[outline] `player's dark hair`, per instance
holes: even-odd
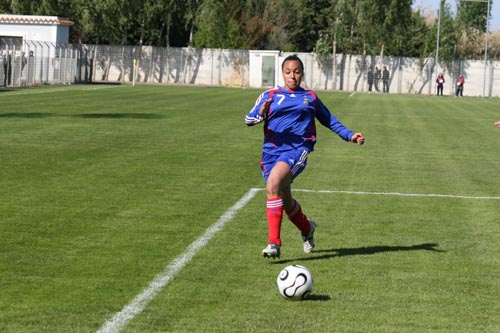
[[[299,61],[301,68],[302,72],[304,70],[304,66],[302,60],[295,54],[294,54],[286,57],[282,63],[282,70],[283,70],[285,62],[290,61]]]

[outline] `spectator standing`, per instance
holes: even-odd
[[[465,80],[463,75],[461,74],[460,73],[457,83],[456,94],[455,92],[456,97],[461,96],[459,97],[463,97],[463,92]]]
[[[367,74],[368,92],[369,93],[371,93],[374,79],[373,67],[370,67],[368,70]]]
[[[374,81],[375,89],[378,94],[379,91],[379,82],[381,78],[381,71],[377,66],[375,69],[374,77]]]
[[[443,73],[440,73],[437,78],[436,80],[437,86],[437,94],[439,97],[439,95],[443,96],[443,89],[445,81]]]
[[[11,83],[12,75],[12,52],[10,49],[7,55],[3,55],[3,59],[4,75],[4,86],[7,87],[7,85],[11,86],[12,82]]]
[[[4,71],[2,72],[3,78],[3,84],[4,88],[6,86],[7,76],[7,59],[5,54],[4,53],[3,49],[0,49],[0,62],[2,66],[0,68],[1,69]]]
[[[383,69],[382,75],[383,87],[383,91],[384,93],[388,93],[389,91],[389,78],[390,74],[386,66],[384,66]]]

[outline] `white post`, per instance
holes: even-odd
[[[485,53],[484,66],[483,85],[483,98],[486,97],[486,92],[485,94],[486,86],[486,80],[487,64],[488,44],[489,25],[490,5],[490,0],[487,0],[487,14],[486,29],[485,34],[486,32],[485,41]]]
[[[137,59],[134,58],[133,61],[133,86],[135,86],[136,75]]]

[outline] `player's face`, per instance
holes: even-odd
[[[303,70],[301,64],[298,60],[290,60],[285,62],[283,66],[282,73],[284,81],[285,88],[289,90],[297,90],[300,86],[303,74]]]

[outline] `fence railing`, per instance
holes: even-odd
[[[79,66],[80,54],[80,47],[64,44],[30,41],[21,42],[0,40],[0,86],[14,87],[19,86],[27,86],[47,84],[69,84],[81,81],[81,77],[77,75]]]
[[[31,41],[0,39],[0,86],[15,87],[46,84],[101,83],[111,82],[128,83],[171,84],[265,88],[282,83],[280,71],[282,61],[287,54],[276,51],[268,51],[182,48],[143,46],[83,45],[73,45]],[[304,86],[312,89],[357,92],[369,92],[370,69],[377,67],[381,70],[385,65],[389,72],[388,93],[435,95],[435,83],[438,73],[444,73],[446,81],[445,93],[454,95],[455,83],[460,73],[464,74],[466,81],[464,93],[470,96],[500,97],[500,61],[477,61],[459,60],[435,64],[431,57],[422,61],[414,58],[349,55],[341,54],[320,58],[313,53],[299,53],[305,67]]]

